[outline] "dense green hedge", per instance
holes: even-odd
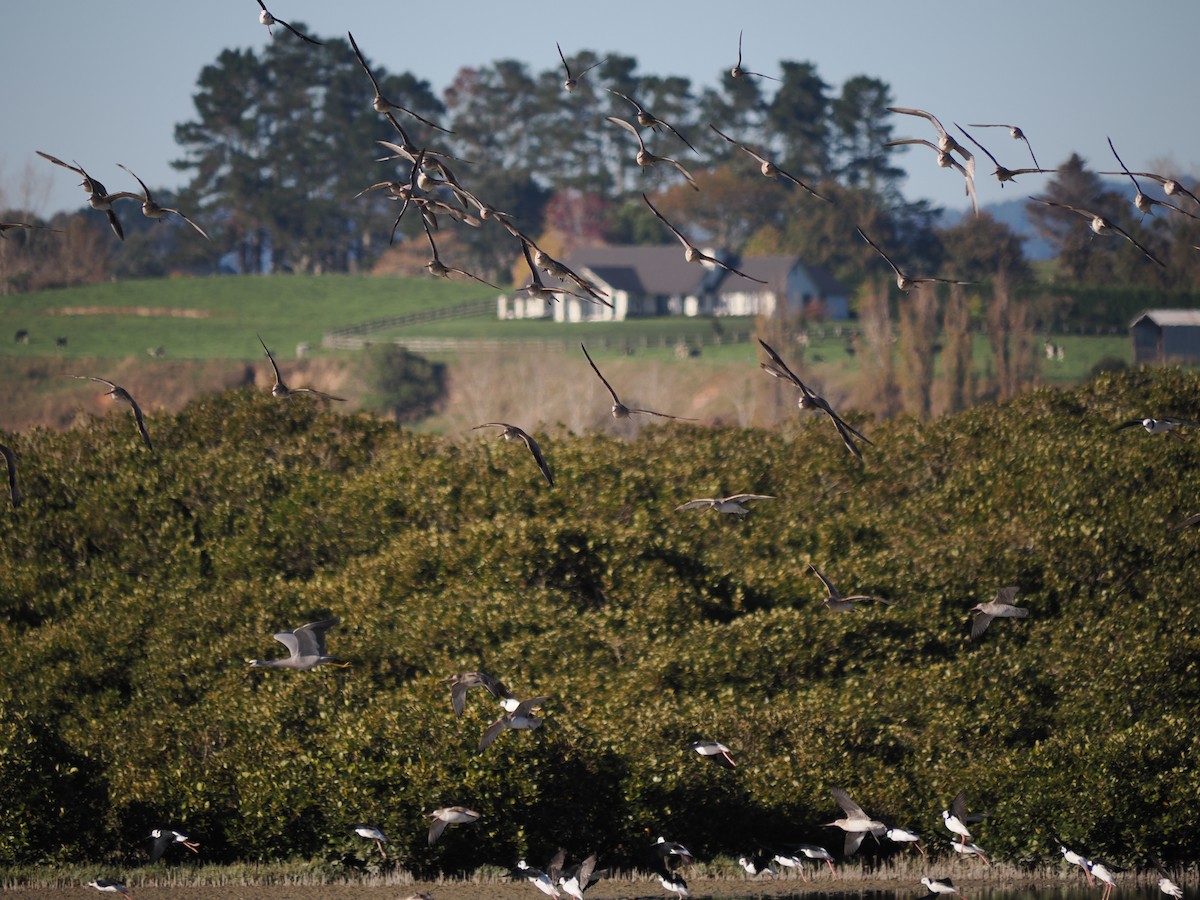
[[[1174,527],[1200,508],[1200,440],[1109,429],[1132,415],[1197,413],[1200,379],[1171,371],[1104,378],[1070,393],[1041,392],[937,422],[861,425],[876,443],[857,466],[824,418],[802,414],[781,433],[668,425],[626,442],[599,437],[540,436],[557,483],[548,489],[524,448],[471,435],[456,442],[247,392],[224,394],[149,421],[157,456],[141,448],[127,411],[66,434],[39,432],[2,438],[19,452],[26,504],[0,510],[0,863],[136,857],[151,827],[169,821],[206,834],[210,858],[367,857],[343,825],[368,820],[387,830],[404,865],[461,871],[565,847],[636,861],[659,832],[683,840],[701,854],[740,852],[757,841],[817,840],[839,847],[828,786],[842,784],[871,811],[932,835],[942,831],[939,812],[960,788],[989,815],[978,841],[998,857],[1021,862],[1052,856],[1051,832],[1114,860],[1200,858],[1193,810],[1200,808],[1197,533]],[[497,708],[479,691],[456,720],[442,677],[482,667],[524,696],[545,692],[553,728],[503,735],[482,755],[475,745]],[[282,653],[270,634],[333,614],[345,619],[328,648],[355,665],[303,673],[247,669],[245,659]],[[969,642],[968,607],[1015,583],[1029,619],[996,621],[980,642]],[[671,510],[688,498],[745,491],[776,495],[742,521]],[[822,608],[812,560],[844,590],[877,593],[896,604],[838,616]],[[452,827],[434,849],[425,844],[428,811],[460,802],[483,813],[477,825]],[[726,773],[684,748],[701,736],[728,743],[740,766]]]

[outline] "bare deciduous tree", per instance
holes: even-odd
[[[938,335],[938,306],[936,288],[930,284],[920,284],[901,304],[899,320],[900,348],[899,383],[905,410],[922,419],[928,419],[931,413],[931,398],[934,370],[935,347]]]

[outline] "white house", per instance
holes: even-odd
[[[561,302],[550,304],[521,295],[498,298],[499,318],[552,318],[557,321],[622,321],[629,317],[685,315],[726,316],[773,315],[781,305],[790,313],[807,312],[829,318],[848,318],[849,291],[821,267],[807,266],[794,257],[737,258],[710,248],[704,251],[767,283],[762,285],[713,265],[687,263],[677,244],[656,246],[609,246],[578,249],[565,263],[569,268],[598,285],[613,307],[561,294]]]

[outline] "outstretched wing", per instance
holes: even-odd
[[[516,429],[518,436],[523,442],[534,458],[541,472],[550,486],[554,485],[553,477],[550,469],[541,451],[540,447],[534,438],[527,433],[520,429]]]
[[[325,637],[327,631],[341,623],[341,618],[334,618],[307,624],[295,630],[294,634],[297,638],[299,647],[303,656],[326,656]]]
[[[610,394],[615,404],[620,404],[620,400],[611,385],[602,374],[590,356],[585,346],[581,341],[581,347],[589,363]]]
[[[10,496],[12,504],[14,508],[19,507],[22,499],[17,480],[16,463],[15,455],[11,449],[5,445],[0,444],[0,454],[4,457],[6,464]]]

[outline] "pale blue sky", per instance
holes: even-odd
[[[1015,122],[1025,130],[1041,163],[1052,168],[1076,150],[1098,169],[1114,167],[1104,137],[1111,136],[1130,167],[1200,172],[1200,122],[1194,97],[1200,63],[1190,44],[1200,31],[1199,0],[1153,0],[1137,9],[1121,0],[1005,0],[1001,3],[843,2],[697,0],[688,3],[609,0],[594,3],[450,0],[438,6],[394,0],[273,0],[272,12],[326,37],[352,30],[368,57],[395,72],[409,70],[442,90],[460,67],[505,58],[524,59],[534,71],[557,65],[556,39],[568,55],[582,48],[635,56],[643,73],[688,75],[695,89],[712,84],[736,59],[738,29],[745,29],[744,66],[771,74],[781,59],[813,62],[832,86],[860,73],[888,81],[898,105],[925,108],[949,122]],[[227,47],[261,47],[268,39],[255,0],[54,0],[0,0],[0,111],[0,188],[7,205],[22,203],[26,170],[36,171],[35,212],[82,207],[83,193],[69,175],[36,158],[35,149],[78,161],[113,189],[127,180],[115,164],[125,162],[154,187],[179,186],[183,178],[167,164],[180,153],[173,140],[173,125],[192,116],[191,96],[199,71]],[[961,179],[935,167],[933,155],[918,148],[899,158],[910,174],[904,192],[952,208],[964,207]],[[1024,148],[996,129],[977,134],[1009,168],[1027,163]],[[980,202],[1038,192],[1035,176],[1001,190],[993,179],[980,180]],[[933,132],[922,120],[898,117],[896,136],[927,137]],[[365,78],[363,104],[371,99]]]

